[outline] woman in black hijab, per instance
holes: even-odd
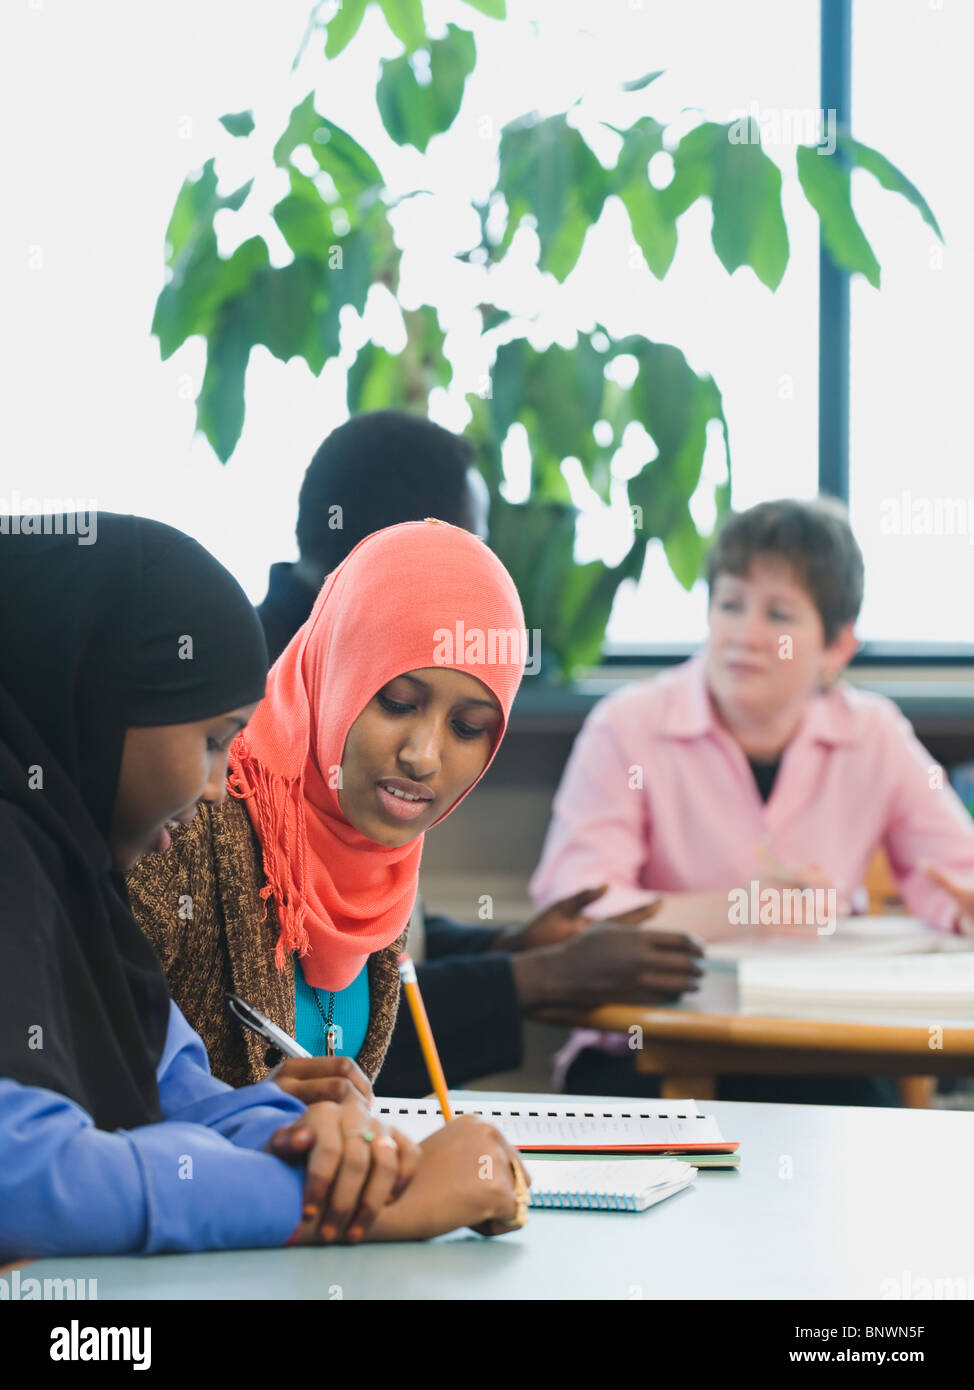
[[[144,852],[168,847],[166,822],[191,820],[200,801],[223,799],[228,746],[263,694],[267,657],[259,621],[236,581],[197,543],[170,527],[140,518],[99,514],[95,543],[80,544],[69,518],[51,518],[47,533],[27,534],[0,520],[0,1261],[30,1255],[280,1245],[290,1238],[316,1238],[320,1211],[302,1223],[302,1174],[268,1152],[307,1162],[305,1201],[319,1208],[337,1171],[324,1155],[360,1110],[352,1103],[305,1107],[269,1082],[235,1091],[210,1077],[203,1044],[171,1003],[158,959],[128,909],[122,875]],[[370,1145],[376,1156],[361,1192],[387,1196],[415,1159],[391,1142]]]

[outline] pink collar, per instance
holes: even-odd
[[[689,739],[710,736],[725,732],[716,718],[708,692],[705,675],[704,654],[701,650],[671,673],[667,702],[659,732],[666,737]],[[807,704],[804,717],[793,739],[837,745],[851,743],[856,737],[856,719],[847,684],[840,682],[826,691],[813,695]]]

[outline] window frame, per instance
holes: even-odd
[[[833,264],[820,238],[819,254],[818,359],[818,491],[849,504],[850,374],[851,319],[849,274]],[[852,0],[820,0],[820,94],[822,111],[834,111],[838,125],[851,126],[852,102]],[[974,643],[865,642],[850,664],[859,667],[962,667],[974,664]],[[658,644],[646,643],[631,651],[603,654],[599,668],[619,668],[651,664],[670,665],[686,659],[697,646],[690,643]]]

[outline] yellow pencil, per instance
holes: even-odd
[[[454,1118],[448,1096],[446,1082],[419,987],[414,963],[406,952],[398,956],[398,966],[401,981],[410,1009],[432,1085],[445,1120],[450,1121]]]

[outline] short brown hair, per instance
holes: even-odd
[[[740,513],[731,513],[724,521],[708,553],[706,575],[711,597],[716,580],[722,573],[746,578],[753,560],[760,557],[774,557],[783,560],[812,599],[822,620],[826,645],[830,645],[843,627],[858,617],[863,597],[864,571],[862,553],[851,530],[846,507],[834,498],[821,496],[809,501],[785,499],[761,503]]]

